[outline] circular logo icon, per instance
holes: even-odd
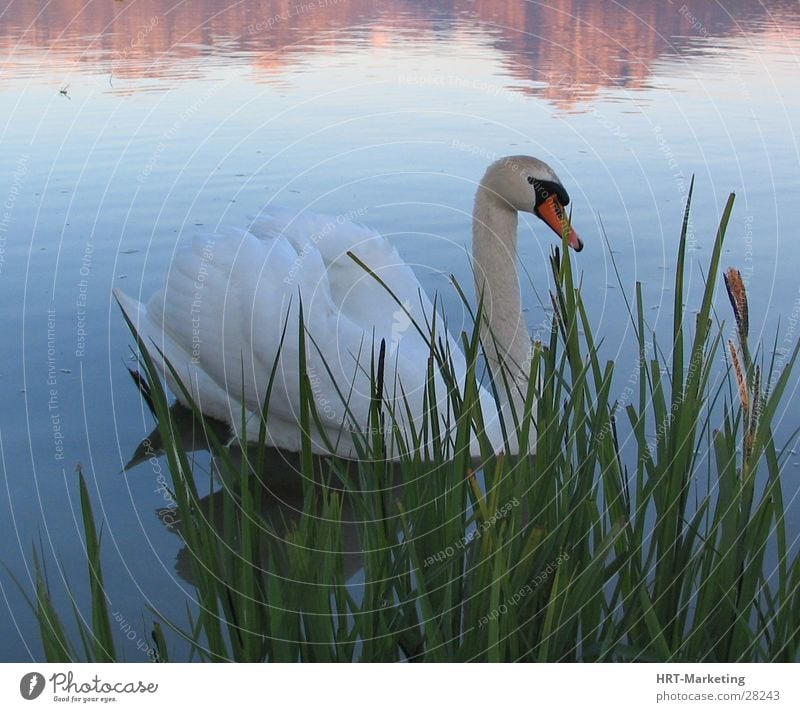
[[[20,684],[20,692],[23,698],[27,700],[31,700],[35,699],[43,692],[45,685],[45,679],[42,674],[35,672],[26,673],[21,679]]]

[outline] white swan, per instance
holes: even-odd
[[[237,435],[254,441],[258,435],[261,406],[280,346],[280,354],[269,405],[267,443],[293,452],[300,449],[299,309],[302,302],[306,334],[307,373],[316,408],[326,436],[341,456],[357,456],[352,434],[366,426],[372,396],[370,374],[381,340],[385,340],[384,400],[403,405],[395,410],[396,423],[408,436],[410,416],[416,429],[421,424],[429,345],[413,324],[430,323],[434,309],[412,270],[384,237],[339,215],[296,214],[270,207],[245,230],[229,229],[180,243],[162,291],[151,297],[146,306],[116,290],[116,299],[143,339],[161,372],[166,371],[160,352],[171,362],[202,412],[231,424]],[[522,313],[516,258],[517,211],[534,212],[559,235],[567,229],[569,245],[579,251],[583,244],[562,213],[570,198],[552,169],[541,161],[524,155],[499,159],[488,168],[477,190],[473,215],[473,259],[477,294],[484,294],[483,343],[496,383],[511,384],[499,392],[500,408],[511,423],[508,406],[519,406],[526,389],[532,346]],[[497,405],[489,390],[480,391],[487,434],[496,452],[504,449]],[[463,387],[466,361],[454,338],[446,335],[455,370]],[[436,392],[441,414],[448,412],[445,384],[437,377]],[[318,430],[312,436],[314,451],[324,453],[329,450]],[[180,401],[186,400],[168,372],[167,382]],[[242,404],[247,412],[245,432],[241,434]],[[519,446],[511,440],[508,447],[515,452]],[[395,442],[389,455],[398,457]],[[369,267],[370,274],[350,254]],[[473,456],[480,454],[474,441]],[[507,367],[503,380],[497,375]]]

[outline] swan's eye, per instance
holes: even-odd
[[[538,207],[551,196],[555,195],[562,206],[568,205],[570,200],[566,191],[562,185],[556,181],[542,180],[530,176],[526,179],[533,187],[535,195],[535,207]]]

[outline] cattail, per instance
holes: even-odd
[[[746,343],[749,331],[749,316],[746,290],[740,272],[734,268],[729,268],[724,275],[724,279],[727,291],[734,313],[739,334],[739,339],[743,349]]]
[[[732,340],[727,341],[728,346],[737,381],[740,399],[745,414],[749,414],[749,395],[746,378],[742,369],[736,346]]]
[[[749,431],[753,438],[755,436],[763,404],[761,396],[761,384],[760,367],[756,366],[754,370],[753,385],[753,390],[752,409],[750,415]]]

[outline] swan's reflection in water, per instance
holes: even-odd
[[[265,524],[265,536],[277,536],[285,542],[300,523],[301,517],[316,516],[313,512],[303,512],[309,486],[321,491],[321,480],[325,478],[327,490],[336,492],[341,498],[341,548],[334,552],[319,551],[320,557],[342,553],[345,578],[350,580],[362,567],[363,552],[361,538],[364,522],[358,515],[341,479],[331,480],[330,458],[314,456],[315,483],[304,482],[299,454],[266,447],[262,472],[254,472],[256,446],[249,446],[245,452],[237,444],[228,448],[231,461],[237,469],[245,461],[261,484],[259,508]],[[218,488],[199,500],[200,513],[223,541],[229,537],[224,532],[237,531],[241,513],[234,495],[234,484],[226,482],[223,474],[226,468],[219,467],[213,455],[207,431],[211,431],[219,442],[227,442],[231,437],[227,424],[208,418],[200,425],[189,409],[176,402],[170,409],[176,439],[187,454],[193,453],[198,456],[195,477],[198,482],[202,472],[208,475],[207,467]],[[123,470],[127,472],[163,453],[163,442],[157,426],[137,447]],[[170,495],[165,495],[172,503],[155,511],[167,531],[181,537],[182,526],[176,504]],[[195,585],[192,567],[192,556],[187,547],[183,545],[176,556],[175,570],[182,579],[191,585]],[[394,484],[384,489],[384,500],[392,501],[399,486],[399,472],[393,475]],[[352,463],[345,472],[355,477],[356,464]],[[166,488],[172,489],[171,477],[165,473]]]

